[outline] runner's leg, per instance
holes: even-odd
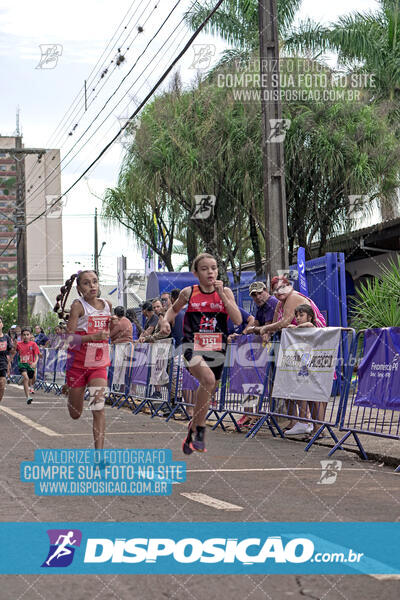
[[[68,395],[68,410],[71,418],[75,420],[80,418],[83,410],[83,404],[84,398],[85,386],[81,387],[75,388],[69,388]]]
[[[209,409],[210,401],[215,391],[217,383],[213,372],[204,360],[200,357],[193,357],[199,360],[194,365],[192,364],[189,368],[190,373],[198,380],[199,386],[196,393],[194,411],[193,410],[192,429],[194,432],[197,426],[205,426],[206,417]]]
[[[96,403],[103,407],[99,410],[92,410],[93,420],[93,433],[95,449],[104,449],[105,429],[105,410],[104,406],[105,398],[105,394],[107,383],[105,379],[95,378],[90,380],[88,385],[92,400],[92,395],[95,395]]]
[[[28,375],[26,369],[24,372],[23,370],[21,374],[23,378],[23,385],[25,396],[28,400],[29,396],[29,380]]]
[[[3,398],[5,389],[6,382],[6,378],[7,377],[4,376],[0,377],[0,403]]]

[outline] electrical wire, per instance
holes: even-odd
[[[129,71],[123,78],[117,87],[91,122],[75,143],[61,160],[54,168],[53,173],[65,161],[75,147],[89,130],[100,115],[104,111],[108,104],[120,89],[122,85],[129,76],[137,64],[140,59],[145,53],[150,45],[158,35],[182,0],[177,0],[176,4],[173,7],[156,32],[147,44],[145,48],[139,56],[134,64]],[[32,191],[33,197],[29,200],[28,204],[35,200],[47,185],[47,179],[53,174],[51,173],[40,183],[36,189]],[[90,140],[94,134],[92,134],[73,157],[62,167],[61,171],[71,163],[71,162]],[[163,47],[165,44],[161,47],[150,62],[131,86],[124,96],[124,98],[133,86],[142,75]],[[123,97],[107,116],[107,119],[110,115],[123,100]],[[103,121],[100,126],[102,126],[105,121]],[[94,133],[98,132],[97,128]]]
[[[98,155],[73,184],[52,203],[49,208],[44,211],[33,219],[27,224],[27,227],[46,214],[50,210],[81,180],[101,158],[116,140],[123,131],[127,128],[129,121],[133,120],[172,70],[177,63],[187,51],[193,42],[203,29],[209,20],[218,9],[224,0],[218,0],[218,1],[210,13],[203,21],[192,35],[186,44],[162,75],[144,99],[130,117],[128,122],[120,128],[119,132],[110,140]]]
[[[57,132],[62,126],[65,120],[69,118],[72,123],[75,119],[75,115],[77,108],[73,107],[79,99],[78,107],[81,100],[81,93],[84,94],[85,86],[82,88],[75,97],[70,106],[64,114],[56,128],[46,143],[46,147],[49,147],[52,139],[56,136]],[[115,36],[117,35],[118,31],[123,24],[133,6],[137,0],[133,0],[129,8],[106,47],[89,74],[86,80],[87,87],[93,85],[92,81],[89,80],[100,62]],[[109,52],[105,60],[93,77],[93,81],[99,74],[105,65],[105,62],[109,57],[114,49],[118,44],[123,32],[129,25],[139,8],[140,4],[139,5],[119,35],[118,39],[115,42],[113,47]],[[35,168],[39,164],[38,160],[33,166],[26,179],[30,177]],[[71,109],[74,111],[71,118],[67,116]],[[56,145],[56,140],[53,144]],[[70,125],[66,128],[69,129]],[[88,100],[91,94],[89,94]],[[82,101],[84,98],[83,94]],[[125,38],[124,43],[127,38]]]

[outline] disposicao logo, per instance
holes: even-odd
[[[156,563],[159,558],[166,557],[173,558],[176,562],[186,564],[198,562],[203,563],[233,563],[237,561],[246,564],[264,563],[267,559],[271,559],[278,563],[303,563],[310,560],[314,552],[314,545],[312,541],[306,538],[295,538],[284,544],[280,536],[271,536],[263,540],[259,538],[232,539],[222,538],[210,538],[203,541],[196,538],[184,538],[177,541],[169,538],[118,538],[114,540],[105,538],[91,538],[87,540],[84,563],[104,563],[110,560],[114,563]]]
[[[50,545],[49,551],[47,557],[41,567],[47,568],[51,567],[55,568],[66,567],[72,563],[74,556],[75,548],[80,546],[82,538],[82,534],[80,530],[56,529],[46,530],[49,537]]]

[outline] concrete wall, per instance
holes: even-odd
[[[27,230],[28,285],[28,293],[40,292],[39,286],[57,284],[63,280],[63,250],[62,227],[62,207],[60,203],[54,210],[47,215],[42,217],[30,225]],[[47,208],[53,197],[61,195],[61,184],[59,163],[60,159],[60,150],[49,150],[42,158],[39,164],[35,155],[27,156],[25,164],[26,172],[26,210],[28,222]],[[42,184],[46,179],[46,185]]]
[[[382,267],[389,265],[391,259],[397,262],[397,258],[400,254],[396,252],[389,252],[387,253],[379,254],[367,258],[349,262],[346,262],[346,269],[351,275],[357,288],[357,283],[368,275],[380,278],[382,271]]]

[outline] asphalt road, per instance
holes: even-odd
[[[252,439],[246,440],[242,434],[207,430],[207,453],[186,457],[187,481],[173,486],[171,497],[35,497],[32,484],[20,482],[20,462],[33,459],[34,451],[39,448],[92,448],[91,414],[86,410],[79,421],[72,421],[68,416],[65,398],[36,392],[33,404],[26,406],[21,387],[8,386],[0,410],[1,444],[1,489],[0,517],[2,521],[146,521],[153,522],[176,521],[265,521],[336,521],[400,521],[399,479],[391,467],[360,461],[354,453],[338,452],[334,458],[342,463],[335,482],[328,485],[321,484],[321,460],[327,460],[327,448],[314,446],[309,453],[304,453],[304,443],[273,438],[267,431]],[[82,600],[87,599],[175,599],[209,600],[215,597],[244,600],[313,598],[323,600],[397,599],[399,595],[400,577],[356,575],[218,575],[212,577],[203,575],[96,575],[0,575],[0,599]],[[186,429],[186,423],[153,418],[143,414],[134,416],[127,410],[107,408],[106,448],[171,448],[174,460],[184,460],[181,445]],[[193,494],[206,494],[200,503]]]

